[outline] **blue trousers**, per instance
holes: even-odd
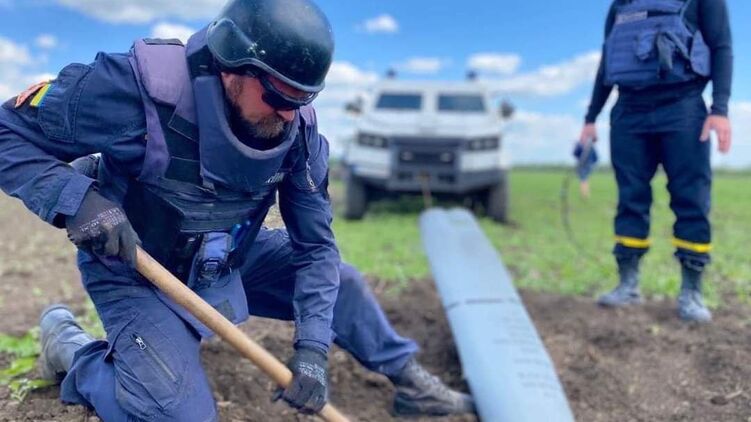
[[[670,206],[676,218],[673,228],[673,242],[676,248],[676,257],[681,260],[690,260],[703,266],[710,260],[711,234],[709,217],[712,174],[710,164],[710,142],[700,142],[699,138],[707,115],[706,105],[700,96],[692,96],[666,104],[643,105],[639,106],[617,103],[611,114],[611,158],[618,187],[618,206],[614,226],[616,236],[615,257],[640,256],[649,249],[650,209],[653,201],[651,183],[659,164],[663,167],[668,179],[667,188],[670,194]]]
[[[158,298],[154,288],[141,280],[120,261],[102,261],[84,253],[79,253],[79,262],[84,284],[95,305],[107,333],[107,340],[91,342],[77,352],[72,367],[61,385],[61,397],[63,401],[92,407],[104,421],[216,421],[217,413],[211,390],[199,357],[200,336],[195,329]],[[401,337],[395,332],[359,272],[348,264],[340,264],[341,285],[334,310],[333,329],[336,343],[350,353],[368,369],[387,375],[395,375],[418,350],[415,342]],[[251,253],[240,268],[250,313],[258,316],[289,320],[293,319],[294,270],[291,245],[285,230],[263,230],[257,238]]]

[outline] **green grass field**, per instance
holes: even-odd
[[[585,200],[579,198],[576,181],[572,179],[569,191],[570,219],[576,241],[582,247],[579,251],[569,239],[562,223],[560,193],[566,170],[520,169],[513,171],[511,178],[511,225],[503,226],[486,219],[479,221],[487,235],[499,250],[518,287],[568,294],[593,295],[611,288],[616,280],[615,266],[611,253],[613,242],[612,220],[616,203],[616,185],[611,171],[594,173],[592,180],[592,198]],[[422,248],[417,219],[422,205],[419,199],[387,203],[376,203],[363,221],[347,221],[337,214],[334,227],[343,259],[354,264],[369,275],[401,284],[429,276],[429,268]],[[719,173],[715,179],[713,197],[713,262],[707,273],[707,296],[710,305],[717,305],[726,294],[732,294],[747,302],[751,281],[751,256],[748,252],[751,239],[751,173]],[[665,175],[658,175],[653,182],[654,197],[651,238],[653,245],[642,266],[642,291],[651,297],[674,296],[679,289],[679,267],[673,256],[671,241],[674,218],[670,210]],[[341,184],[333,183],[332,197],[341,197]]]

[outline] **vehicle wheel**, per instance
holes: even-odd
[[[508,223],[509,194],[508,189],[508,181],[505,176],[499,183],[489,189],[486,196],[484,205],[487,216],[500,223]]]
[[[367,195],[367,188],[362,181],[358,180],[356,177],[349,175],[345,180],[345,201],[344,218],[354,220],[362,219],[367,209],[367,204],[368,200]]]

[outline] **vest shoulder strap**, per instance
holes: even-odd
[[[177,104],[186,80],[190,79],[185,54],[185,47],[177,40],[139,39],[134,43],[133,52],[143,86],[148,94],[155,102],[173,106]]]

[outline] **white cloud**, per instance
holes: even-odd
[[[506,152],[510,154],[511,161],[514,165],[525,164],[573,164],[573,159],[571,155],[572,149],[581,129],[583,121],[582,117],[569,114],[547,114],[528,111],[518,110],[512,119],[505,127],[504,135]],[[598,142],[598,152],[601,157],[607,157],[606,151],[602,151],[603,147],[607,147],[607,142]],[[597,128],[601,131],[605,128]]]
[[[42,49],[51,49],[55,48],[58,44],[58,40],[54,35],[48,34],[40,34],[35,40],[36,46]]]
[[[379,78],[376,73],[363,70],[348,62],[337,62],[333,63],[326,79],[326,87],[315,101],[315,106],[319,123],[320,132],[325,135],[331,144],[331,154],[335,157],[340,156],[343,150],[344,142],[354,133],[354,118],[344,112],[344,105],[348,102],[360,97],[367,99],[368,95],[368,90]]]
[[[581,114],[548,114],[519,110],[505,128],[505,146],[513,164],[565,164],[572,165],[571,151],[583,123]],[[733,133],[733,144],[729,154],[720,154],[717,150],[717,143],[713,140],[712,153],[712,161],[713,167],[745,169],[751,168],[751,100],[730,103],[730,116]],[[602,165],[609,163],[610,140],[609,111],[607,106],[602,113],[597,126],[599,140],[596,146]]]
[[[76,10],[82,13],[107,22],[124,23],[147,23],[161,18],[172,17],[187,19],[205,19],[214,17],[220,11],[226,0],[130,0],[126,1],[118,0],[55,0],[60,4]]]
[[[383,14],[376,17],[367,20],[360,25],[360,27],[369,33],[395,33],[399,31],[399,24],[391,15]]]
[[[348,85],[365,86],[371,84],[377,80],[377,75],[372,72],[365,72],[349,62],[334,61],[327,75],[326,82],[329,87],[333,85]]]
[[[196,31],[188,26],[163,22],[156,25],[152,28],[152,37],[166,39],[175,38],[180,40],[184,43],[187,42],[188,38]]]
[[[10,86],[6,84],[1,80],[0,81],[0,103],[3,103],[8,99],[12,97],[17,94],[18,94],[18,90],[13,90]]]
[[[0,37],[0,102],[4,102],[6,99],[15,95],[25,87],[26,78],[24,78],[23,67],[31,63],[30,55],[26,47],[18,44],[7,38]]]
[[[506,95],[529,96],[545,97],[563,95],[568,93],[585,83],[592,83],[595,77],[601,54],[599,51],[592,51],[575,57],[561,63],[542,67],[535,71],[528,73],[524,73],[504,79],[491,79],[486,81],[497,93]]]
[[[433,74],[437,73],[445,67],[449,65],[450,61],[445,59],[430,57],[414,57],[396,65],[396,68],[406,73],[419,74]]]
[[[0,37],[0,62],[3,66],[14,65],[21,65],[30,63],[30,55],[26,47],[15,43],[11,40],[6,38]]]
[[[521,63],[521,57],[517,55],[513,54],[481,53],[471,55],[467,62],[467,68],[476,71],[502,75],[510,75],[515,73]]]

